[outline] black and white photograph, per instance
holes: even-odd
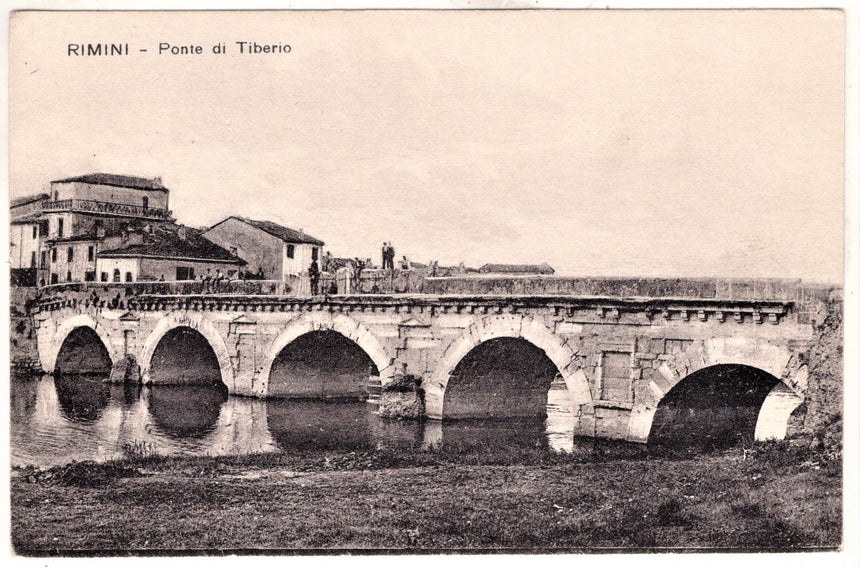
[[[856,154],[856,82],[856,37],[846,33],[857,14],[843,8],[745,9],[552,9],[535,2],[459,2],[442,9],[109,10],[14,9],[8,13],[8,381],[9,554],[14,558],[312,555],[551,554],[654,553],[780,553],[783,562],[845,562],[855,536],[857,395]]]

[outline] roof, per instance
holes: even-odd
[[[25,224],[38,223],[42,220],[42,216],[41,211],[36,211],[30,213],[11,218],[10,220],[10,224]]]
[[[139,257],[209,261],[215,261],[232,264],[245,265],[245,261],[202,236],[199,231],[190,228],[176,225],[165,227],[157,227],[152,234],[144,234],[144,243],[129,245],[106,251],[99,252],[98,257],[103,258]],[[184,230],[186,236],[182,239],[178,234]]]
[[[324,242],[300,231],[285,227],[274,222],[249,219],[237,216],[232,216],[212,226],[209,230],[232,218],[253,226],[282,240],[288,243],[292,243],[309,244],[319,246],[324,246]]]
[[[160,177],[151,179],[124,175],[101,173],[93,173],[75,177],[52,181],[51,183],[67,183],[78,182],[145,190],[155,190],[167,192],[169,190],[162,185]]]
[[[548,274],[554,274],[554,269],[545,262],[539,265],[531,264],[497,264],[489,263],[479,267],[479,272],[484,273],[509,273]]]
[[[77,242],[97,242],[103,239],[91,234],[84,234],[82,235],[78,235],[59,238],[48,239],[44,242],[51,244],[76,243]]]
[[[44,192],[39,194],[19,197],[11,200],[10,203],[10,208],[13,208],[21,206],[46,199],[50,196]]]

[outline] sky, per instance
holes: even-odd
[[[209,226],[230,215],[272,220],[322,239],[335,256],[379,257],[382,241],[393,241],[398,257],[443,264],[550,263],[559,274],[574,276],[665,276],[780,277],[839,283],[843,274],[844,21],[839,11],[608,11],[376,12],[20,13],[12,15],[10,59],[10,196],[44,192],[50,181],[96,171],[163,178],[176,219],[191,226]],[[122,58],[67,56],[69,43],[129,43],[131,54]],[[289,53],[239,54],[237,41],[290,46]],[[159,43],[202,46],[201,55],[157,54]],[[227,54],[212,54],[216,43],[226,44]]]

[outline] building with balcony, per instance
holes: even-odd
[[[50,197],[42,203],[42,213],[49,220],[48,239],[71,237],[91,233],[100,226],[109,231],[119,229],[132,220],[155,223],[173,221],[168,206],[169,190],[162,185],[160,178],[149,179],[122,175],[96,173],[51,182]]]
[[[286,280],[290,277],[308,273],[308,269],[313,261],[321,262],[323,252],[324,242],[309,235],[300,230],[291,229],[270,221],[260,221],[235,216],[231,216],[214,225],[204,232],[203,236],[218,245],[230,251],[247,262],[246,270],[251,274],[270,280]]]
[[[173,220],[169,207],[169,190],[162,185],[160,178],[151,179],[113,174],[95,173],[51,182],[50,194],[40,202],[40,218],[44,222],[46,235],[39,253],[38,283],[42,285],[97,280],[96,259],[100,251],[115,249],[156,226],[173,224]]]

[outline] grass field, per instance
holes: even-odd
[[[841,545],[842,486],[841,460],[803,447],[783,443],[758,445],[752,451],[736,448],[705,454],[618,447],[565,456],[528,449],[504,454],[466,448],[435,452],[396,452],[271,454],[214,458],[170,458],[147,455],[146,448],[129,448],[129,459],[103,464],[82,463],[49,470],[14,470],[11,487],[12,539],[17,554],[38,556],[71,554],[242,551],[291,551],[400,550],[406,552],[451,550],[478,551],[720,549],[770,550],[833,549]]]

